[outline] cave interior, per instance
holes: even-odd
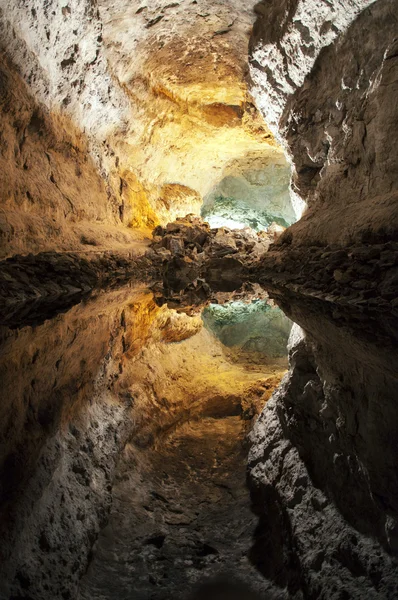
[[[248,0],[154,0],[150,5],[140,0],[0,0],[0,596],[0,600],[392,600],[398,598],[398,160],[395,141],[398,131],[398,0]]]

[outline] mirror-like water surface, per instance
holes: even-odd
[[[230,571],[262,592],[270,586],[249,562],[248,553],[256,524],[246,485],[247,433],[287,367],[286,345],[291,323],[278,308],[263,300],[210,306],[191,316],[156,304],[151,293],[144,288],[127,287],[94,296],[41,323],[2,330],[1,371],[3,386],[3,440],[2,503],[5,517],[1,522],[3,544],[3,593],[7,596],[24,586],[32,598],[61,597],[102,598],[185,598],[194,584],[209,576]]]

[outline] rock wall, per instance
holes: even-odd
[[[246,358],[250,362],[254,362],[270,364],[274,360],[277,365],[285,366],[287,340],[292,324],[285,316],[281,310],[268,300],[260,300],[247,303],[240,301],[234,301],[224,304],[211,304],[203,310],[202,317],[205,327],[215,335],[225,347],[230,348],[236,359],[242,361]]]
[[[66,116],[52,114],[37,103],[13,64],[1,53],[0,64],[1,96],[0,100],[1,138],[0,168],[1,222],[1,235],[0,258],[20,252],[35,252],[49,250],[102,249],[111,247],[121,249],[132,244],[134,238],[129,230],[121,228],[118,199],[106,186],[89,154],[85,137]]]
[[[121,332],[117,335],[127,293],[114,292],[111,296],[101,295],[96,302],[76,306],[67,313],[36,327],[27,326],[15,332],[2,327],[2,346],[0,366],[2,382],[1,407],[2,418],[0,467],[1,471],[1,597],[67,598],[74,597],[77,583],[82,575],[91,547],[100,528],[104,524],[110,504],[110,484],[116,459],[125,441],[130,421],[131,403],[128,398],[119,397],[108,388],[109,378],[116,377],[122,352]]]
[[[204,197],[201,215],[208,221],[212,227],[223,226],[237,227],[248,226],[257,231],[264,230],[275,221],[285,227],[293,223],[297,218],[292,204],[289,191],[290,179],[290,166],[284,156],[265,156],[261,158],[254,155],[233,161],[229,167],[224,170],[224,178]]]
[[[395,99],[397,80],[396,39],[396,2],[382,0],[374,4],[293,2],[278,6],[263,2],[256,7],[259,15],[251,45],[251,71],[256,99],[267,121],[285,145],[293,163],[293,192],[308,206],[301,219],[283,233],[253,269],[265,286],[274,286],[272,295],[289,317],[303,328],[303,334],[291,344],[289,374],[261,415],[253,435],[249,478],[259,522],[252,558],[266,576],[298,598],[394,598],[397,594],[396,426],[397,295],[397,174],[394,137],[398,124]]]
[[[397,197],[396,193],[397,175],[396,154],[393,140],[398,118],[395,100],[397,74],[395,17],[397,6],[393,0],[383,0],[369,6],[358,14],[369,3],[321,3],[317,8],[310,2],[301,2],[280,14],[275,31],[266,24],[275,17],[271,5],[260,4],[260,12],[264,13],[257,22],[252,43],[251,72],[254,82],[254,94],[266,120],[276,128],[283,139],[294,166],[293,190],[309,205],[305,215],[290,231],[295,243],[341,244],[376,239],[383,241],[396,234]]]

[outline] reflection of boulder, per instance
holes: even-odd
[[[212,293],[223,292],[231,292],[240,288],[247,277],[251,266],[267,251],[270,244],[274,239],[274,235],[269,235],[265,232],[255,232],[249,228],[241,230],[230,230],[226,228],[210,229],[209,225],[194,215],[187,215],[164,227],[159,226],[154,229],[152,246],[145,256],[161,267],[163,282],[163,292],[161,297],[169,302],[172,299],[181,305],[184,294],[184,305],[200,304],[209,299]]]
[[[205,271],[206,279],[212,289],[223,292],[233,291],[241,287],[246,276],[247,277],[246,269],[241,261],[232,257],[224,257],[220,258],[212,258],[207,262]]]

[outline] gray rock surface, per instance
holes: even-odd
[[[265,120],[275,124],[293,162],[293,192],[310,206],[304,216],[290,231],[295,243],[337,243],[341,245],[385,235],[391,237],[397,233],[397,168],[394,136],[397,126],[396,88],[397,84],[396,33],[395,16],[398,8],[395,0],[380,0],[359,13],[369,2],[321,3],[306,1],[291,5],[286,13],[282,10],[274,30],[267,25],[275,17],[276,5],[260,3],[260,10],[264,12],[257,23],[252,43],[251,73],[254,80],[254,90]]]
[[[94,557],[86,575],[81,581],[79,599],[88,600],[117,598],[140,600],[161,600],[172,597],[183,600],[187,599],[195,585],[223,573],[230,582],[245,581],[248,588],[244,588],[246,595],[251,588],[257,591],[262,598],[274,589],[249,562],[247,552],[256,523],[255,515],[251,512],[245,481],[246,454],[245,440],[246,426],[239,416],[225,416],[221,418],[208,417],[183,425],[150,451],[142,452],[134,448],[125,453],[118,466],[113,493],[114,500],[108,526],[102,531],[94,550]],[[284,592],[274,590],[273,598],[285,598]],[[131,456],[135,452],[135,470],[131,470]]]
[[[255,509],[260,517],[252,558],[266,576],[303,598],[395,598],[398,586],[395,529],[397,519],[396,430],[397,417],[394,399],[397,388],[396,370],[397,366],[396,339],[388,324],[377,327],[377,321],[351,312],[345,318],[330,304],[274,292],[275,297],[287,314],[304,328],[305,334],[294,325],[290,346],[290,366],[288,374],[260,417],[251,436],[253,444],[249,459],[250,482]]]

